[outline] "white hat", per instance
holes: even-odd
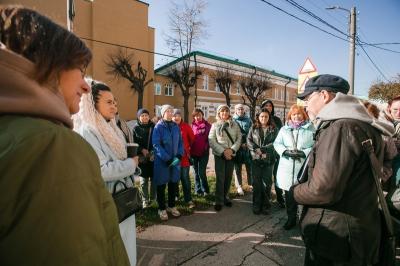
[[[169,109],[173,109],[173,106],[169,105],[170,104],[166,104],[162,106],[160,111],[161,115],[161,117],[164,117],[164,113]]]

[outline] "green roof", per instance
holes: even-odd
[[[252,69],[256,69],[263,72],[285,79],[290,79],[297,82],[297,78],[294,78],[277,72],[253,65],[242,62],[236,59],[236,60],[231,59],[199,51],[194,51],[182,57],[181,57],[174,60],[156,69],[155,68],[155,73],[158,74],[164,70],[177,63],[189,57],[189,58],[197,55],[198,56],[202,56],[207,58],[212,59],[239,66]]]

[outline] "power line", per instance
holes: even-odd
[[[362,45],[360,45],[361,49],[363,50],[365,54],[368,58],[375,68],[381,75],[385,80],[389,82],[389,80],[383,73],[380,69],[371,58]],[[357,42],[359,42],[358,39]]]
[[[351,37],[348,34],[335,27],[327,22],[323,19],[316,15],[312,12],[307,9],[296,2],[297,1],[291,0],[286,0],[288,3],[295,7],[299,9],[313,18],[317,20],[331,28],[347,37]]]
[[[280,8],[265,0],[260,0],[263,2],[286,14],[296,19],[305,23],[310,26],[315,28],[332,36],[345,41],[348,42],[350,41],[346,39],[336,35],[321,28],[300,18]]]
[[[119,47],[138,51],[159,55],[176,59],[184,58],[186,55],[182,57],[179,57],[148,50],[143,49],[119,44],[97,40],[85,37],[77,36],[80,38],[84,40],[91,41],[103,44]],[[249,72],[238,69],[233,69],[227,66],[214,64],[197,60],[196,61],[198,64],[210,66],[222,69],[225,69],[249,75],[255,74],[256,76],[265,78],[265,75],[261,75],[257,73],[258,66],[254,66],[255,72]],[[273,80],[280,81],[282,81],[280,79],[273,77],[275,76],[270,76],[269,78]],[[272,71],[268,71],[270,75],[273,75]],[[285,79],[289,79],[293,80],[290,76]]]

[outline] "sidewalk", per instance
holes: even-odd
[[[244,197],[234,198],[232,208],[224,207],[218,214],[212,207],[204,211],[199,211],[189,216],[184,216],[176,219],[171,218],[166,222],[146,228],[146,230],[137,234],[137,265],[219,265],[287,265],[292,266],[303,265],[304,255],[305,250],[297,228],[286,232],[282,227],[286,219],[286,212],[274,204],[269,215],[253,215],[251,207],[251,193],[247,193]]]

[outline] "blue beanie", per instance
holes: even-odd
[[[142,108],[138,110],[137,114],[137,118],[139,118],[143,113],[147,113],[149,116],[149,111],[146,109]]]

